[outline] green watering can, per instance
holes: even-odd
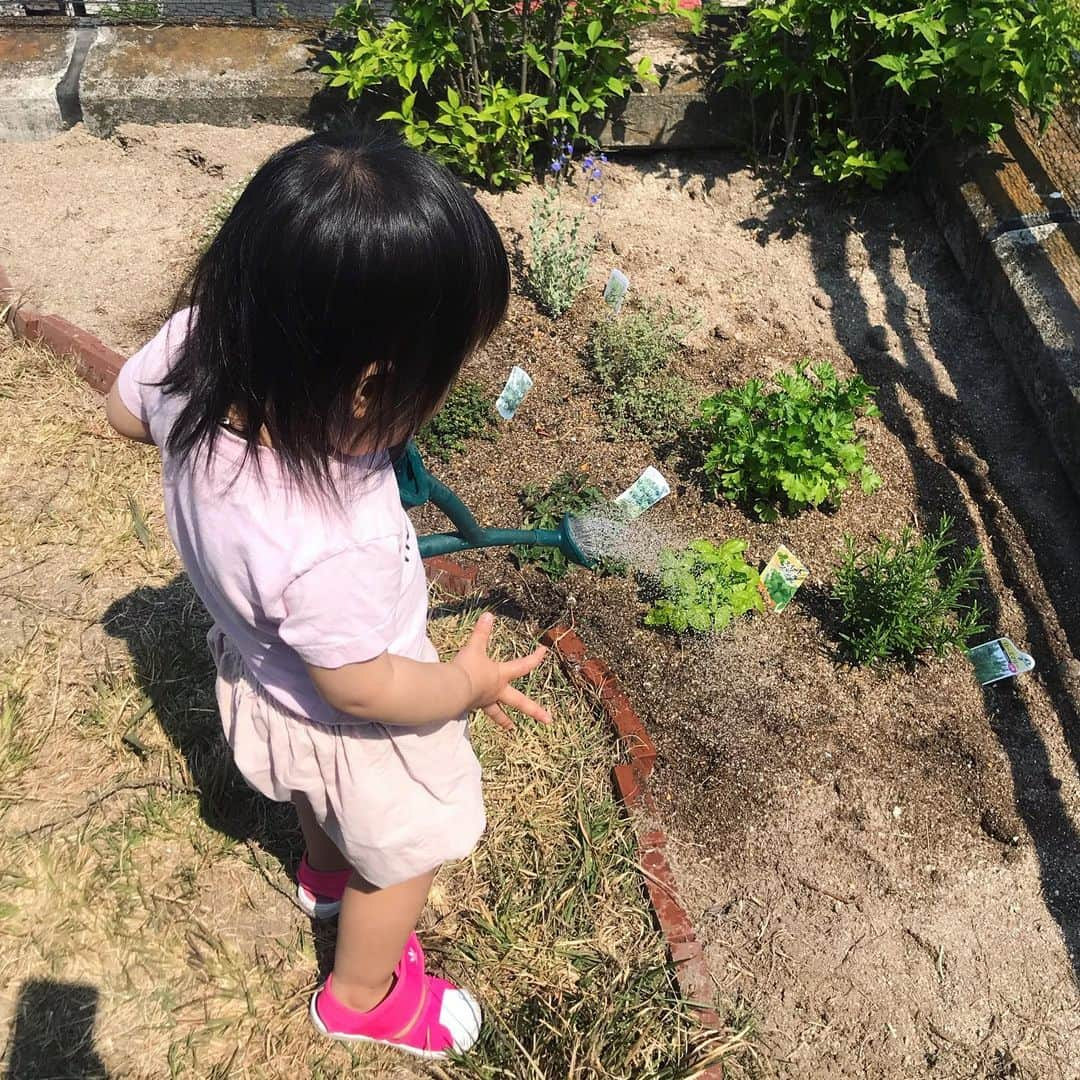
[[[589,531],[572,515],[566,514],[555,529],[510,529],[481,527],[465,504],[446,486],[428,471],[414,442],[410,440],[395,466],[402,504],[407,509],[430,502],[445,514],[456,528],[455,532],[436,533],[418,537],[419,552],[422,558],[450,554],[470,549],[515,545],[533,545],[558,548],[570,561],[586,568],[595,568],[596,559],[586,554],[582,546],[584,535]]]

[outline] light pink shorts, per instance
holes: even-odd
[[[238,768],[249,785],[272,800],[285,802],[300,794],[308,800],[320,825],[363,878],[381,888],[415,877],[449,860],[464,858],[472,852],[485,826],[480,767],[470,744],[465,717],[439,725],[407,727],[358,721],[344,715],[340,726],[319,725],[288,710],[256,682],[230,639],[215,626],[207,638],[218,669],[216,692],[224,730]]]

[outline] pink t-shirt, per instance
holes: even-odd
[[[245,443],[223,427],[208,465],[204,452],[192,458],[173,457],[164,445],[183,402],[177,395],[167,396],[155,385],[167,372],[187,329],[187,310],[173,316],[156,337],[126,362],[118,378],[119,395],[126,407],[148,427],[162,454],[165,510],[170,533],[194,587],[214,620],[235,644],[254,677],[284,706],[319,723],[339,723],[346,719],[320,698],[303,665],[331,668],[371,659],[385,651],[422,661],[438,658],[428,639],[426,581],[412,525],[402,507],[395,475],[387,459],[363,478],[368,461],[342,459],[333,465],[344,505],[300,495],[269,448],[259,449],[261,469],[241,468]]]

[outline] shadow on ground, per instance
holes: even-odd
[[[211,622],[186,576],[180,574],[163,587],[141,586],[111,605],[102,621],[107,634],[126,642],[137,681],[167,737],[184,758],[199,795],[201,816],[209,827],[241,843],[254,843],[280,861],[287,872],[293,873],[302,852],[302,842],[292,805],[274,803],[249,788],[233,764],[232,754],[223,736],[214,693],[215,672],[205,638]]]
[[[47,1078],[64,1078],[68,1080],[108,1080],[108,1072],[94,1048],[94,1032],[100,992],[91,985],[32,978],[21,985],[15,1009],[13,1033],[6,1053],[4,1080],[43,1080]]]
[[[919,313],[935,356],[928,355],[913,332],[909,298],[893,271],[893,259],[902,251],[914,282],[924,286],[946,274],[957,278],[953,296],[966,294],[957,266],[932,224],[913,229],[895,211],[896,192],[853,205],[844,225],[830,234],[813,208],[828,196],[812,188],[776,188],[769,217],[743,222],[763,245],[793,234],[810,215],[815,227],[808,229],[816,281],[831,302],[830,315],[836,337],[866,380],[875,386],[884,422],[906,449],[915,478],[920,525],[932,524],[944,512],[953,517],[960,543],[977,543],[983,529],[1004,579],[1023,612],[1023,648],[1034,655],[1076,767],[1080,771],[1080,714],[1065,677],[1063,664],[1080,651],[1080,624],[1074,575],[1070,571],[1080,539],[1080,506],[997,342],[982,325],[972,341],[955,339],[956,319],[940,289],[925,288],[925,310]],[[1076,980],[1080,983],[1080,835],[1055,785],[1046,745],[1017,685],[1008,681],[983,688],[987,715],[1010,762],[1016,805],[1039,858],[1044,903],[1062,931]],[[885,326],[874,323],[861,283],[869,277],[885,297]],[[1000,601],[987,589],[981,597],[992,633],[1004,633]],[[865,245],[867,265],[854,265],[851,238]],[[1037,573],[1024,566],[1023,548],[1033,552]],[[912,416],[923,416],[930,437],[921,434]],[[915,201],[913,191],[898,196]]]

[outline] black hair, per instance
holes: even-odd
[[[452,385],[464,360],[501,323],[509,298],[509,266],[499,232],[472,195],[445,168],[390,135],[339,131],[313,134],[276,152],[254,175],[193,272],[188,296],[193,310],[187,337],[161,387],[186,399],[167,440],[172,454],[212,453],[223,423],[234,420],[247,444],[247,458],[258,464],[257,448],[264,432],[289,474],[302,485],[318,490],[333,489],[330,461],[348,447],[395,452],[429,418]]]

